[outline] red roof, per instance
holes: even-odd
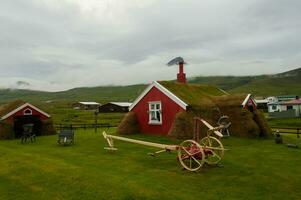
[[[284,105],[301,105],[301,99],[296,99],[288,101],[281,103]]]

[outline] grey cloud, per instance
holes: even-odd
[[[299,37],[301,30],[300,14],[301,2],[296,0],[286,1],[258,0],[245,1],[237,0],[230,0],[224,1],[216,0],[194,1],[169,0],[161,1],[157,0],[139,1],[134,0],[120,1],[106,1],[88,0],[84,1],[56,0],[13,0],[0,2],[0,87],[9,87],[17,81],[29,82],[32,89],[45,89],[46,84],[49,90],[58,90],[81,86],[89,86],[109,84],[122,84],[143,83],[159,79],[174,79],[176,72],[176,68],[166,68],[165,63],[175,56],[182,56],[190,63],[186,68],[188,76],[205,75],[244,75],[251,74],[272,73],[297,67],[301,61],[300,50],[301,44]],[[41,88],[37,84],[44,85]]]

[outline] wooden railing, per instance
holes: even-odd
[[[296,134],[298,138],[300,138],[301,130],[301,128],[295,127],[283,127],[271,126],[271,128],[275,133],[278,130],[281,135],[281,133],[292,134]]]
[[[118,125],[119,124],[102,123],[92,124],[88,124],[88,123],[86,124],[54,124],[54,126],[57,130],[66,129],[93,129],[97,130],[97,128],[106,128],[117,127]]]

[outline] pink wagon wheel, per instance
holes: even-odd
[[[203,150],[201,146],[196,141],[192,140],[184,140],[180,145],[178,149],[178,159],[183,167],[188,170],[191,171],[196,171],[200,169],[203,165],[205,162],[205,155]]]

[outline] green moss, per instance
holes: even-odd
[[[225,95],[225,93],[216,87],[209,85],[189,84],[184,84],[167,81],[160,81],[159,83],[170,91],[186,103],[192,106],[195,105],[200,105],[200,104],[208,102],[207,98],[211,97],[212,96],[218,96]]]

